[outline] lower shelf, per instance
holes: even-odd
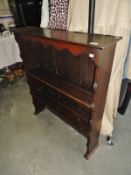
[[[86,137],[90,129],[90,125],[89,118],[90,118],[89,113],[86,120],[81,114],[71,109],[71,108],[64,104],[54,98],[43,92],[42,94],[39,94],[38,91],[36,95],[36,92],[32,92],[33,101],[42,104],[42,102],[44,107],[46,105],[48,109],[57,115],[64,121],[74,128],[75,129],[80,133]],[[38,107],[38,104],[37,105]]]

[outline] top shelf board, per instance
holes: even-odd
[[[109,46],[116,43],[117,41],[121,39],[121,37],[118,37],[106,35],[96,34],[90,35],[86,33],[78,32],[73,32],[61,30],[53,29],[44,28],[36,27],[32,27],[28,26],[30,27],[24,27],[16,28],[12,29],[12,32],[16,33],[14,34],[19,34],[31,36],[35,36],[37,37],[50,39],[57,40],[70,43],[78,44],[86,46],[91,47],[98,49],[104,49]]]

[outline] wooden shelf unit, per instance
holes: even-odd
[[[26,27],[22,28],[14,29],[15,36],[20,48],[22,58],[27,75],[27,80],[35,109],[35,115],[40,112],[46,107],[87,138],[87,150],[85,154],[86,159],[94,151],[98,144],[101,125],[105,104],[107,92],[111,71],[115,49],[117,41],[121,38],[110,36],[108,36],[93,34],[91,43],[89,34],[63,31],[59,30],[36,28],[38,27]]]

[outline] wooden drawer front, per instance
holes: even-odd
[[[83,117],[87,119],[87,114],[90,114],[91,113],[91,109],[85,107],[79,104],[74,102],[65,96],[61,94],[58,94],[57,97],[61,102],[62,103],[68,106],[74,110],[80,113],[81,113],[81,115],[85,116]]]
[[[36,101],[40,101],[40,103],[44,105],[46,101],[46,103],[47,107],[53,112],[56,114],[67,123],[79,132],[85,136],[87,136],[87,134],[90,129],[90,124],[89,120],[90,116],[89,114],[86,114],[86,118],[78,112],[77,112],[71,108],[67,105],[66,105],[57,99],[51,96],[43,91],[43,93],[38,92],[34,91],[36,92],[32,92],[32,94],[34,97],[34,102],[36,97]]]
[[[65,49],[66,50],[56,50],[55,56],[56,60],[57,74],[64,79],[66,79],[66,80],[81,86],[82,87],[86,89],[92,89],[93,79],[94,81],[94,76],[95,66],[92,60],[89,58],[87,53],[76,56],[72,55],[69,51]]]

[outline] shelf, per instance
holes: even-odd
[[[64,80],[57,76],[52,73],[41,70],[43,69],[39,67],[34,69],[33,69],[28,72],[27,75],[37,80],[48,87],[52,88],[53,89],[57,92],[58,92],[63,95],[67,97],[73,101],[76,102],[81,105],[90,109],[94,108],[93,107],[92,98],[92,94],[89,92],[75,85]]]

